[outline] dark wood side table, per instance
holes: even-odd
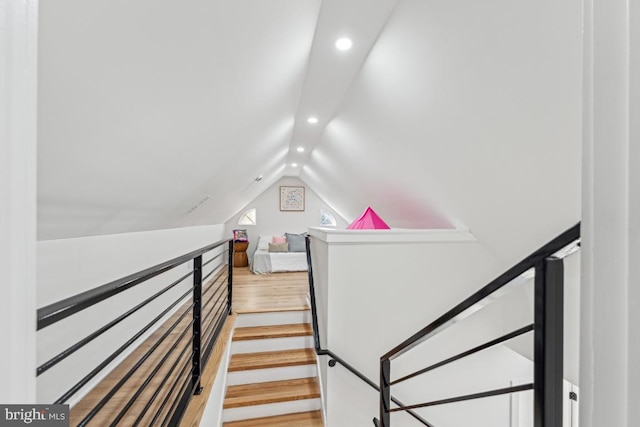
[[[246,252],[249,245],[249,241],[234,241],[233,248],[234,246],[234,261],[233,263],[234,267],[244,267],[248,266],[248,257]]]

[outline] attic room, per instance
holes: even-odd
[[[1,191],[0,265],[5,273],[6,310],[2,310],[0,338],[8,350],[0,352],[0,404],[51,403],[73,381],[66,370],[99,362],[100,356],[74,356],[61,363],[61,372],[33,375],[44,361],[89,332],[88,323],[100,316],[87,310],[76,320],[39,331],[35,314],[41,308],[214,243],[232,239],[234,229],[247,229],[249,263],[262,236],[310,233],[318,304],[332,306],[320,313],[319,328],[329,346],[377,382],[381,354],[571,227],[581,223],[580,261],[567,261],[565,324],[565,359],[576,362],[564,370],[580,388],[580,426],[629,426],[638,418],[640,341],[636,330],[639,271],[633,262],[639,253],[638,126],[632,112],[638,108],[639,11],[622,0],[471,1],[467,0],[239,0],[2,0],[0,19]],[[377,395],[340,368],[328,369],[328,355],[318,355],[318,371],[325,376],[323,418],[334,427],[370,422],[378,410]],[[533,291],[522,291],[478,321],[461,336],[500,334],[503,320],[532,314]],[[391,228],[384,238],[344,229],[370,205]],[[295,212],[279,209],[281,187],[304,188],[305,207]],[[503,355],[533,359],[531,348],[517,341]],[[311,298],[306,273],[296,273],[303,282],[302,299]],[[419,414],[445,420],[451,413],[423,410]],[[253,224],[240,221],[253,208]],[[260,280],[260,276],[248,274],[236,280]],[[417,425],[399,417],[394,425]],[[195,271],[195,257],[182,267]],[[143,290],[134,295],[141,300],[151,295]],[[349,408],[346,396],[359,396]],[[336,225],[324,227],[327,214]]]

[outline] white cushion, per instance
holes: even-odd
[[[259,250],[268,251],[269,247],[269,243],[272,243],[272,236],[270,235],[268,236],[260,236],[259,239],[256,250]]]

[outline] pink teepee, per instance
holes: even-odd
[[[371,207],[368,207],[363,213],[360,217],[353,221],[346,229],[391,229],[377,214]]]

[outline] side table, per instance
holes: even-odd
[[[249,245],[249,241],[234,241],[233,245],[234,249],[234,259],[233,263],[234,267],[244,267],[248,266],[248,257],[246,252]]]

